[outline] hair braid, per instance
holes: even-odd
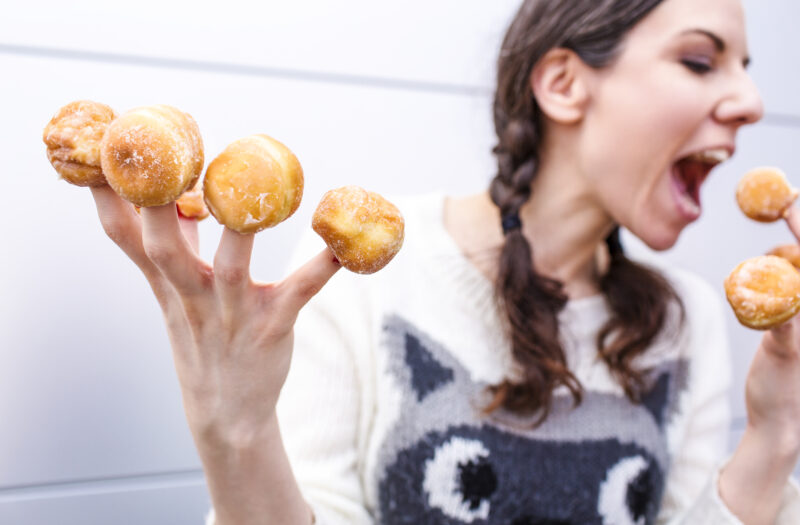
[[[544,420],[549,413],[553,390],[560,385],[567,386],[577,404],[581,399],[581,386],[569,369],[559,338],[558,317],[567,300],[561,283],[537,273],[532,263],[532,249],[519,227],[507,232],[500,256],[496,279],[496,298],[508,321],[514,360],[521,366],[522,376],[516,383],[508,380],[492,388],[494,398],[486,410],[490,411],[502,405],[513,411],[520,412],[541,410],[536,419],[536,425]],[[494,151],[498,160],[498,172],[490,186],[490,196],[500,210],[502,216],[516,215],[530,196],[532,183],[538,169],[538,130],[532,121],[512,119],[500,135],[500,140]]]
[[[631,400],[638,400],[641,392],[646,387],[645,370],[637,370],[633,365],[634,358],[652,344],[668,317],[670,304],[679,305],[680,323],[684,318],[685,313],[680,299],[668,282],[661,274],[640,264],[635,263],[626,257],[620,239],[619,227],[616,227],[606,239],[610,257],[609,269],[600,281],[600,286],[613,315],[599,332],[597,338],[597,345],[601,356],[618,382]]]
[[[497,80],[493,110],[498,143],[494,150],[499,170],[489,186],[490,197],[500,210],[506,238],[498,262],[495,292],[500,310],[505,314],[514,359],[522,376],[489,388],[494,397],[485,411],[490,412],[501,406],[518,413],[538,413],[534,424],[538,425],[548,416],[554,389],[565,385],[577,404],[582,400],[582,386],[567,366],[559,335],[558,316],[567,300],[562,283],[538,274],[533,263],[535,254],[522,233],[518,213],[529,197],[538,169],[542,116],[530,87],[530,76],[536,63],[551,49],[559,47],[572,50],[590,67],[603,68],[612,62],[626,33],[663,0],[576,0],[572,2],[557,0],[525,0],[506,33],[498,59]],[[646,351],[664,326],[672,303],[676,303],[683,317],[683,307],[677,295],[663,276],[626,258],[621,245],[618,228],[606,239],[611,257],[608,273],[601,279],[600,286],[613,315],[597,336],[598,352],[631,400],[637,399],[645,384],[645,372],[634,368],[634,359]]]

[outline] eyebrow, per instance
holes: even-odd
[[[689,34],[701,34],[709,38],[713,43],[718,52],[722,53],[725,51],[726,47],[724,40],[714,33],[710,31],[703,29],[697,28],[695,29],[690,29],[686,30],[681,33],[682,35]],[[745,68],[749,66],[751,60],[749,56],[746,56],[743,60],[743,64]]]

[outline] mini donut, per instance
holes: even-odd
[[[113,109],[106,105],[88,100],[78,100],[63,106],[52,118],[44,129],[43,140],[47,147],[47,158],[62,178],[69,183],[79,186],[97,187],[106,185],[106,180],[101,168],[100,143],[108,126],[116,117]]]
[[[202,220],[209,216],[209,212],[204,201],[204,197],[202,188],[199,181],[192,188],[181,195],[176,202],[178,213],[183,217],[191,219]]]
[[[240,139],[232,143],[209,164],[204,181],[203,190],[206,203],[211,213],[221,224],[240,233],[254,233],[278,224],[293,214],[300,205],[304,186],[303,170],[296,156],[282,143],[264,134],[257,134]]]
[[[771,167],[760,167],[752,170],[745,174],[739,182],[736,191],[736,198],[740,208],[747,217],[761,222],[772,222],[781,218],[798,196],[798,190],[790,185],[785,175],[780,169]]]
[[[312,227],[322,238],[342,265],[349,270],[361,274],[371,274],[383,268],[396,254],[402,246],[404,238],[404,220],[397,207],[376,193],[366,191],[358,186],[346,186],[341,188],[328,191],[323,197],[312,218]]]
[[[124,199],[138,206],[146,207],[163,205],[176,200],[180,195],[195,184],[201,174],[204,162],[203,145],[198,126],[191,116],[172,107],[164,105],[153,105],[134,109],[117,118],[107,129],[101,144],[101,165],[110,186]]]
[[[732,307],[737,318],[744,326],[759,330],[765,330],[781,324],[795,315],[800,309],[800,272],[786,259],[771,255],[765,255],[749,259],[739,264],[726,279],[724,285],[728,301]]]
[[[800,268],[800,245],[796,244],[786,244],[775,247],[766,254],[768,255],[772,255],[784,258],[797,268]]]

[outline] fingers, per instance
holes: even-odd
[[[161,206],[142,208],[143,240],[144,250],[148,257],[160,270],[182,296],[196,295],[208,289],[212,278],[212,273],[208,267],[193,250],[181,230],[175,204],[171,203]]]
[[[341,267],[338,261],[329,249],[326,248],[283,281],[282,286],[286,288],[288,293],[288,308],[295,314],[316,294]]]
[[[108,186],[90,188],[92,193],[101,223],[106,233],[146,275],[158,271],[146,255],[142,242],[142,227],[141,220],[131,204],[121,198]]]
[[[799,243],[800,241],[800,208],[794,205],[793,205],[788,208],[784,214],[784,219],[785,219],[790,230]]]
[[[242,302],[242,295],[250,283],[250,276],[249,269],[254,239],[254,234],[241,234],[225,226],[214,261],[214,271],[215,283],[224,308],[235,311]]]
[[[198,220],[193,218],[187,218],[179,215],[179,222],[180,228],[183,234],[194,253],[199,255],[199,249]]]
[[[796,326],[800,321],[800,317],[795,317],[786,322],[771,329],[764,338],[762,343],[765,350],[774,355],[783,358],[787,358],[798,354],[798,343],[797,339],[798,327]]]

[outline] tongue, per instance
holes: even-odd
[[[692,169],[689,168],[688,163],[679,162],[674,165],[672,181],[675,196],[679,207],[687,218],[693,220],[699,217],[701,212],[695,180],[692,174]]]
[[[704,163],[690,160],[683,160],[678,163],[679,183],[679,187],[699,205],[700,198],[699,191],[700,183],[706,174],[708,168]]]

